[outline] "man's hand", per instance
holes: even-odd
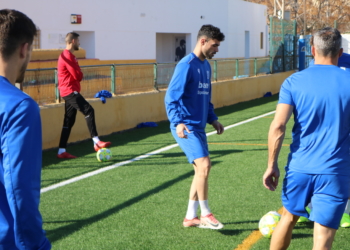
[[[187,135],[185,135],[184,131],[185,129],[188,133],[192,133],[191,132],[187,127],[186,125],[181,123],[182,124],[178,124],[176,128],[176,132],[179,138],[183,138],[187,139]]]
[[[271,191],[275,191],[278,185],[279,175],[280,177],[280,172],[278,167],[276,163],[274,166],[270,167],[267,168],[263,176],[263,185],[268,189]]]
[[[215,129],[219,135],[223,133],[224,132],[224,128],[222,124],[216,120],[211,123],[211,124]]]
[[[280,174],[277,162],[279,153],[282,146],[283,141],[285,134],[286,129],[286,125],[291,116],[294,107],[291,105],[282,103],[277,105],[276,111],[274,119],[271,124],[268,136],[268,166],[263,177],[263,184],[268,190],[274,191],[277,187]]]

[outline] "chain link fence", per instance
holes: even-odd
[[[102,90],[106,90],[115,95],[164,89],[168,87],[175,69],[177,63],[148,63],[144,64],[118,64],[87,66],[80,66],[84,76],[81,82],[81,94],[86,98],[94,98],[95,94]],[[236,79],[270,73],[270,57],[263,58],[212,60],[209,61],[212,68],[212,82]],[[58,87],[57,68],[48,68],[46,69],[31,69],[26,71],[24,82],[22,84],[23,91],[29,95],[40,105],[44,105],[61,102]]]
[[[295,39],[296,35],[296,20],[290,21],[270,16],[270,20],[270,68],[272,73],[282,72],[295,69],[296,55],[296,43]]]

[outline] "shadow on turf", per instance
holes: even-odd
[[[237,143],[241,143],[242,141],[242,143],[250,141],[254,141],[255,143],[266,144],[267,144],[267,138],[265,139],[246,139],[238,140],[234,139],[227,141],[215,141],[215,143],[233,143],[231,144]],[[210,145],[210,142],[209,143]]]
[[[46,170],[75,169],[84,169],[84,171],[79,171],[74,173],[70,175],[66,175],[60,179],[57,178],[53,179],[42,179],[42,188],[79,176],[93,171],[125,161],[135,158],[135,155],[124,155],[123,158],[118,158],[120,157],[114,155],[112,161],[98,163],[97,161],[89,165],[83,164],[77,159],[67,160],[63,163],[51,166]],[[162,158],[166,159],[166,165],[179,164],[184,164],[188,163],[185,155],[182,151],[177,153],[160,153],[156,155],[151,158],[145,158],[140,161],[132,161],[134,166],[140,165],[144,166],[145,165],[159,165],[159,159]],[[233,150],[211,150],[211,159],[219,158],[219,157],[235,153],[240,153],[247,150]],[[169,158],[175,158],[177,161],[169,161]],[[213,160],[213,165],[220,162]],[[250,151],[259,150],[257,149],[251,149]],[[155,157],[157,158],[157,162],[154,162]],[[88,156],[84,159],[89,158]]]
[[[314,222],[308,221],[310,222],[301,223],[297,223],[294,228],[297,229],[305,229],[305,228],[309,229],[313,229],[314,227]]]
[[[233,236],[238,235],[244,231],[250,231],[259,230],[256,228],[251,228],[249,229],[239,229],[231,230],[233,229],[224,230],[226,229],[219,230],[220,233],[227,236]],[[307,238],[311,238],[313,237],[313,233],[311,232],[310,234],[300,233],[293,233],[292,238],[292,239]],[[259,223],[259,220],[256,220],[252,221],[247,221],[231,222],[223,223],[224,225],[237,224],[256,223],[256,224]],[[313,223],[304,223],[295,226],[295,229],[306,228],[313,229]]]
[[[248,229],[226,229],[228,230],[224,229],[218,230],[218,233],[219,231],[222,235],[229,236],[233,236],[240,235],[242,232],[247,231],[253,231],[257,229],[255,228],[252,228]]]
[[[313,238],[313,233],[311,232],[310,234],[298,233],[293,233],[292,235],[292,239],[296,239],[309,238]]]
[[[223,223],[224,225],[239,224],[254,223],[259,223],[259,220],[251,220],[249,221],[243,221],[229,222]]]
[[[172,180],[168,181],[163,184],[159,186],[130,199],[125,202],[105,211],[101,213],[91,217],[84,220],[72,221],[61,221],[61,223],[74,222],[70,224],[53,230],[46,230],[47,236],[51,242],[55,242],[66,237],[83,228],[94,223],[104,219],[118,212],[123,209],[133,205],[138,202],[172,186],[173,185],[190,177],[193,176],[193,170],[192,170]],[[44,223],[48,224],[53,223],[60,223],[57,221],[45,221]]]
[[[238,235],[245,231],[252,231],[257,230],[257,228],[241,229],[225,229],[225,228],[221,230],[218,231],[222,234],[227,236],[231,236]],[[227,222],[223,223],[226,227],[226,225],[241,224],[253,223],[256,224],[260,222],[257,220],[253,220],[255,221],[245,221]]]

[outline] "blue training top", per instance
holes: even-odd
[[[331,174],[350,175],[350,156],[349,152],[350,144],[350,86],[349,81],[350,77],[350,73],[332,65],[313,65],[308,68],[300,72],[294,74],[287,78],[282,85],[279,96],[279,103],[288,104],[294,106],[293,114],[295,123],[293,128],[292,135],[293,142],[290,146],[290,153],[288,159],[287,168],[298,172],[312,174]]]
[[[183,58],[177,65],[174,73],[166,93],[165,100],[166,111],[168,118],[171,123],[170,128],[175,129],[178,124],[183,123],[192,131],[204,131],[206,123],[212,123],[213,121],[218,119],[214,112],[214,108],[211,102],[211,68],[209,63],[207,60],[201,61],[195,54],[191,53]]]
[[[41,123],[39,107],[34,100],[11,84],[6,78],[0,76],[0,187],[0,249],[9,249],[13,250],[18,249],[37,249],[44,250],[51,249],[51,245],[46,237],[42,227],[42,219],[39,209],[39,202],[41,182],[42,154],[42,142]]]
[[[343,53],[341,57],[339,57],[338,63],[338,67],[339,67],[346,70],[350,70],[350,55],[346,53]]]

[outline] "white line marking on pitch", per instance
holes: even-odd
[[[98,174],[108,171],[127,164],[131,163],[135,161],[141,160],[157,154],[165,151],[169,150],[178,146],[178,144],[173,144],[162,148],[143,155],[137,157],[129,160],[117,163],[113,165],[102,168],[82,175],[77,177],[72,178],[58,183],[41,189],[41,193],[44,193],[49,191],[78,181]],[[255,117],[249,119],[235,124],[230,125],[225,127],[225,130],[256,120],[261,118],[275,113],[275,111],[273,111],[268,113]],[[208,136],[218,133],[215,131],[211,132],[206,134]]]

